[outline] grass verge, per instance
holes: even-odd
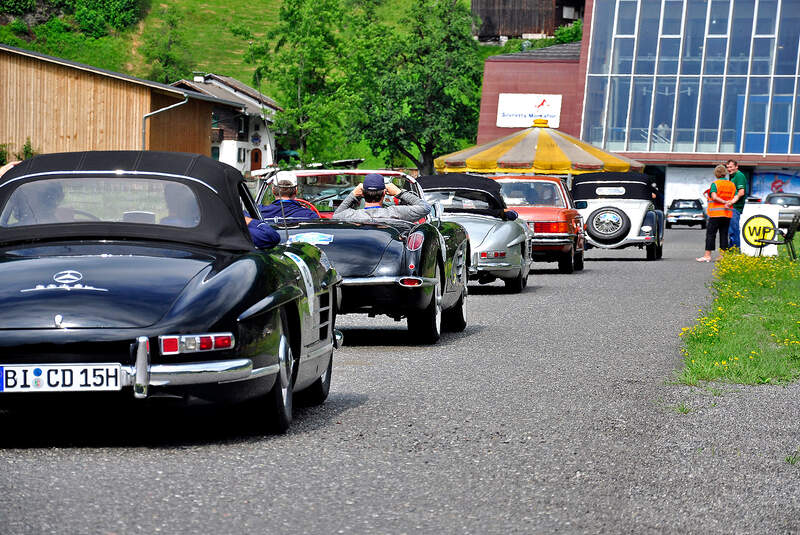
[[[746,256],[734,251],[725,252],[716,264],[711,288],[714,299],[708,308],[698,310],[701,314],[694,326],[684,328],[681,333],[685,368],[679,373],[678,382],[693,386],[705,381],[720,381],[741,384],[787,383],[800,378],[800,261],[791,262],[782,246],[780,256],[763,258]],[[795,239],[796,250],[800,241]]]

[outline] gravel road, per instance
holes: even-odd
[[[469,326],[464,333],[446,334],[436,347],[410,345],[404,323],[346,315],[339,321],[346,345],[336,353],[332,395],[323,407],[296,410],[294,425],[286,436],[263,436],[253,431],[256,414],[224,408],[161,408],[82,411],[55,409],[43,415],[0,414],[0,533],[555,533],[800,533],[800,467],[785,460],[799,448],[798,386],[688,388],[672,381],[681,364],[678,334],[709,301],[707,286],[714,266],[693,262],[703,245],[702,230],[668,230],[663,261],[645,262],[643,250],[589,251],[584,273],[559,275],[552,264],[537,264],[523,295],[507,295],[500,284],[470,287]]]

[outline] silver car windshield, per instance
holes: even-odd
[[[196,227],[200,222],[200,208],[194,192],[184,184],[171,181],[142,178],[97,177],[81,177],[77,178],[55,178],[23,183],[10,195],[0,213],[0,227],[30,226],[59,223],[114,222],[172,226],[186,228]]]

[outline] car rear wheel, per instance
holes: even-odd
[[[466,286],[465,286],[459,299],[453,307],[443,312],[443,324],[450,332],[460,332],[464,331],[467,325],[467,298],[468,294]]]
[[[328,365],[323,373],[311,386],[297,394],[299,400],[303,405],[310,406],[320,405],[327,399],[331,384],[333,356],[333,351],[332,349],[328,361]]]
[[[649,261],[658,259],[657,254],[657,244],[654,243],[646,245],[646,259]]]
[[[584,268],[584,252],[576,250],[573,256],[573,265],[575,271],[582,271]]]
[[[600,242],[607,243],[613,242],[626,236],[630,229],[631,225],[630,220],[623,210],[613,207],[603,207],[592,212],[588,219],[586,229],[589,234],[596,240]]]
[[[269,427],[271,431],[282,434],[288,430],[292,420],[294,371],[294,358],[288,335],[288,323],[286,312],[283,308],[280,312],[280,324],[278,358],[278,364],[279,370],[273,387],[267,395],[266,400],[269,411]]]
[[[700,223],[700,228],[702,229],[706,229],[707,224],[706,224],[705,220],[704,222]]]
[[[408,328],[412,335],[421,343],[436,343],[439,339],[441,335],[442,319],[442,295],[440,269],[437,263],[435,274],[435,283],[433,289],[433,293],[430,304],[422,311],[417,314],[412,313],[408,318]]]
[[[667,222],[666,224],[666,228],[669,229],[673,228],[672,227],[672,223]]]
[[[574,244],[567,253],[562,253],[559,257],[558,264],[559,272],[563,274],[572,274],[575,270],[575,266],[574,259],[575,253]]]

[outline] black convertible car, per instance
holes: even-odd
[[[212,401],[250,401],[255,406],[254,419],[281,433],[291,424],[294,391],[311,403],[324,402],[330,386],[335,333],[334,327],[339,277],[322,250],[302,242],[260,250],[255,248],[243,218],[242,208],[256,220],[260,215],[237,169],[200,155],[132,151],[47,154],[23,162],[0,178],[0,348],[0,407],[26,406],[41,400],[57,403],[66,398],[87,400],[166,397],[199,398]]]
[[[421,343],[435,343],[439,338],[443,328],[460,332],[466,328],[467,285],[470,265],[469,239],[466,230],[459,224],[442,220],[442,206],[436,204],[433,213],[423,220],[411,223],[394,219],[371,223],[358,223],[324,219],[306,221],[280,220],[274,222],[275,228],[286,235],[289,243],[308,242],[323,249],[343,279],[338,313],[363,313],[371,315],[387,315],[397,320],[407,318],[408,328],[414,338]],[[423,193],[416,181],[410,176],[394,171],[340,170],[297,170],[299,196],[304,196],[307,190],[329,190],[332,198],[343,197],[339,192],[352,189],[369,173],[379,173],[402,189],[412,190],[422,198]],[[324,207],[327,200],[318,196],[316,200]],[[266,187],[265,183],[256,197],[261,198]],[[388,195],[385,203],[395,202]]]

